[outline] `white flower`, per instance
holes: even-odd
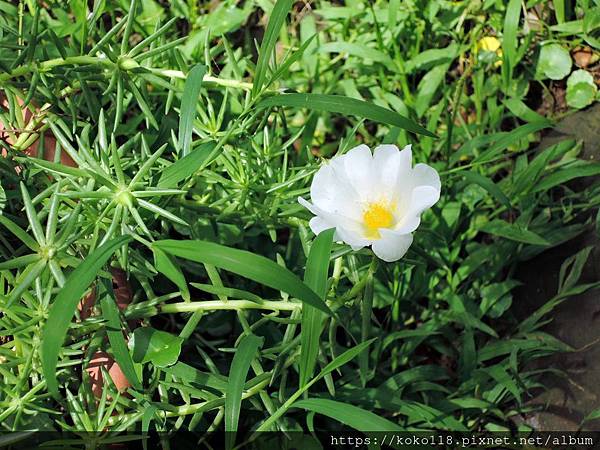
[[[312,204],[300,197],[298,201],[316,215],[310,221],[310,226],[315,235],[326,229],[335,228],[335,239],[349,244],[354,251],[371,245],[374,253],[383,260],[389,262],[398,260],[406,253],[413,240],[412,233],[419,227],[421,214],[439,200],[441,185],[438,173],[431,167],[425,164],[417,164],[413,169],[411,145],[406,146],[401,152],[395,145],[383,145],[376,147],[373,155],[367,145],[359,145],[343,155],[334,157],[317,171],[312,182],[310,193]]]

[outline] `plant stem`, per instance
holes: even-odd
[[[181,406],[173,408],[168,411],[157,411],[156,415],[162,415],[162,418],[177,417],[194,414],[198,412],[203,412],[223,407],[225,403],[225,397],[220,398],[196,404]],[[254,386],[242,393],[242,399],[246,399],[260,393],[270,383],[270,378],[267,378]],[[108,421],[108,426],[110,427],[118,424],[121,420],[126,421],[131,415],[112,416]]]
[[[203,82],[212,83],[226,87],[235,88],[245,90],[252,90],[253,84],[248,82],[244,82],[236,80],[230,79],[223,79],[207,75],[206,74],[203,78]],[[168,78],[185,79],[188,77],[183,71],[166,69],[148,68],[148,70],[154,73]]]
[[[64,58],[56,58],[48,60],[35,64],[30,64],[19,67],[9,73],[4,73],[0,74],[0,83],[16,77],[22,76],[35,71],[43,72],[48,71],[56,67],[71,65],[101,65],[114,70],[118,67],[118,64],[105,57],[91,56],[83,55]],[[245,90],[252,90],[253,84],[232,79],[223,79],[208,75],[204,75],[203,82],[215,84],[220,86]],[[187,75],[183,71],[154,68],[144,68],[147,70],[158,75],[170,78],[186,79]]]
[[[301,308],[301,303],[297,303],[282,301],[272,301],[264,300],[259,303],[247,300],[228,300],[226,301],[218,300],[208,301],[184,303],[177,303],[164,305],[158,308],[158,312],[167,313],[193,312],[198,311],[229,310],[262,309],[276,311],[293,311]]]

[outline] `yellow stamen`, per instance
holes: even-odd
[[[373,203],[368,206],[363,215],[364,224],[366,229],[365,235],[369,238],[376,239],[380,238],[379,228],[388,228],[392,226],[393,222],[393,215],[388,205],[380,203]]]

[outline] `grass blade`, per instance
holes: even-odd
[[[183,156],[189,155],[191,146],[193,127],[193,123],[196,117],[196,109],[197,105],[203,78],[208,67],[199,64],[193,67],[187,76],[185,83],[181,104],[179,127],[178,142]]]
[[[98,272],[119,247],[131,240],[130,236],[123,236],[105,244],[94,251],[72,272],[64,286],[56,297],[50,309],[47,320],[42,333],[41,356],[42,368],[49,392],[55,397],[59,397],[56,369],[60,349],[65,338],[76,307],[82,295],[95,278]]]
[[[301,388],[308,382],[312,375],[315,368],[319,350],[319,342],[322,329],[321,323],[324,315],[317,309],[309,305],[305,305],[302,310],[301,335],[300,376],[299,382]],[[335,229],[330,229],[322,232],[315,239],[310,250],[307,262],[304,280],[307,285],[319,295],[321,299],[325,300],[330,257]]]
[[[558,170],[543,178],[532,190],[533,193],[545,191],[559,185],[564,184],[574,179],[582,177],[593,176],[600,174],[600,163],[592,162],[580,162],[582,163],[572,165],[571,167]]]
[[[298,108],[306,108],[311,110],[331,112],[346,115],[351,115],[394,126],[414,133],[432,137],[437,136],[415,122],[391,110],[360,100],[339,95],[319,94],[305,93],[307,94],[295,93],[269,97],[259,103],[256,107],[263,108],[281,106],[288,106]]]
[[[268,431],[273,424],[282,416],[283,416],[299,397],[311,387],[315,383],[338,368],[349,362],[362,352],[371,344],[375,341],[375,338],[361,343],[343,353],[337,357],[321,370],[317,376],[304,386],[298,390],[288,398],[284,404],[272,414],[257,428],[256,432],[264,431]],[[253,437],[254,439],[257,435],[255,433]]]
[[[293,406],[324,415],[334,419],[359,431],[363,432],[386,431],[402,431],[402,428],[398,425],[369,411],[360,408],[353,405],[328,399],[315,398],[297,401]]]
[[[176,285],[179,289],[182,297],[186,302],[190,302],[190,295],[186,280],[180,269],[171,259],[167,254],[158,248],[153,248],[155,266],[157,270],[164,275]]]
[[[328,314],[332,314],[332,312],[316,293],[305,284],[293,273],[267,258],[245,251],[231,248],[210,242],[195,240],[182,241],[172,240],[163,240],[152,243],[156,247],[172,255],[193,261],[212,265],[240,275],[272,288],[286,292],[308,304]]]
[[[511,209],[511,204],[508,198],[500,188],[493,181],[486,177],[476,172],[472,171],[466,171],[460,174],[466,178],[467,182],[476,184],[480,186],[486,190],[497,200],[504,205],[507,209]]]
[[[279,33],[287,15],[293,4],[293,0],[278,0],[273,9],[260,47],[253,85],[253,96],[260,92],[261,88],[265,83],[269,61],[273,53],[277,39]]]
[[[123,372],[127,379],[135,389],[141,390],[142,386],[135,371],[133,361],[127,347],[121,328],[120,313],[115,301],[113,291],[109,281],[103,280],[103,286],[105,293],[101,300],[102,315],[106,321],[107,334],[113,353],[115,360]]]
[[[179,182],[191,176],[199,169],[209,156],[216,145],[213,141],[209,143],[203,144],[193,151],[173,164],[166,168],[162,174],[158,183],[158,188],[171,188],[176,187]]]
[[[226,448],[232,448],[235,440],[235,433],[237,430],[242,398],[242,393],[251,363],[258,350],[262,345],[264,339],[260,337],[250,334],[242,340],[234,356],[230,369],[227,389],[225,397],[225,421],[226,441]]]
[[[523,125],[502,136],[488,149],[475,158],[474,158],[473,163],[483,164],[492,160],[512,144],[517,141],[529,135],[542,129],[551,127],[552,123],[547,120],[539,122],[534,122]]]
[[[521,227],[514,223],[509,223],[499,219],[497,219],[487,223],[479,229],[480,231],[499,236],[513,241],[525,243],[533,245],[551,245],[548,241],[539,235],[531,231]]]
[[[503,72],[506,82],[508,83],[512,77],[513,70],[517,63],[517,33],[519,24],[521,8],[521,0],[509,0],[507,8],[504,23],[502,45],[503,54],[505,55],[504,60]]]

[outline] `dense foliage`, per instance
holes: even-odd
[[[2,127],[0,174],[0,420],[2,429],[173,430],[332,429],[342,426],[460,430],[506,429],[533,408],[526,403],[545,372],[531,369],[529,362],[568,347],[539,329],[557,303],[592,286],[577,284],[589,248],[564,263],[556,296],[523,322],[511,310],[518,264],[593,227],[600,196],[598,184],[570,184],[571,179],[600,173],[600,164],[580,159],[581,143],[570,138],[540,149],[537,144],[561,113],[594,103],[599,9],[589,2],[392,0],[329,2],[272,0],[203,2],[178,0],[14,1],[0,1],[0,123]],[[433,165],[442,177],[442,199],[424,217],[408,255],[396,263],[377,262],[367,248],[355,253],[325,232],[315,239],[306,224],[311,215],[298,204],[322,161],[362,143],[412,144],[415,161]],[[89,371],[99,352],[118,363],[131,386],[119,395],[105,367]],[[79,304],[82,297],[92,302],[87,311]]]

